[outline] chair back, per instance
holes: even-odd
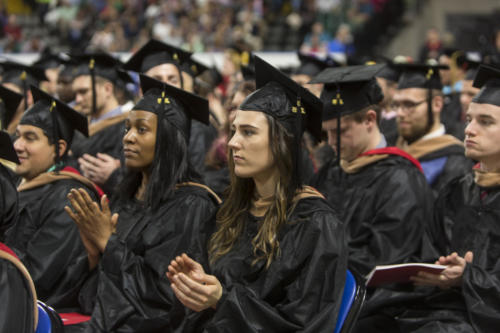
[[[364,282],[353,274],[350,270],[347,270],[345,284],[340,308],[334,333],[347,333],[351,331],[358,317],[364,301],[366,293],[366,290]]]
[[[54,309],[42,302],[38,301],[39,318],[39,322],[35,333],[64,333],[64,328],[63,323],[58,313]]]
[[[0,258],[10,261],[21,273],[25,278],[27,285],[31,291],[32,296],[33,300],[33,314],[34,326],[32,327],[37,327],[38,319],[37,296],[34,284],[32,279],[28,271],[21,261],[16,257],[2,248],[0,251]]]
[[[38,325],[37,325],[35,333],[51,333],[52,331],[52,326],[51,321],[49,315],[45,310],[39,303],[38,306]]]

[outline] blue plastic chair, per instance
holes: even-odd
[[[37,301],[38,311],[39,316],[38,323],[35,333],[60,333],[64,332],[63,324],[59,315],[54,309],[40,301]]]
[[[37,327],[35,333],[51,333],[52,331],[52,325],[51,320],[48,314],[42,306],[38,302],[38,322]]]
[[[334,333],[347,333],[351,331],[358,317],[364,301],[366,293],[365,283],[356,278],[350,270],[347,270],[346,279],[340,308]]]

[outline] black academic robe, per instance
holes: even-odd
[[[441,122],[445,125],[446,133],[452,135],[458,139],[462,141],[465,137],[464,130],[464,125],[461,120],[462,112],[462,107],[460,101],[460,92],[454,92],[444,96],[444,103],[443,108],[441,112]]]
[[[217,169],[209,167],[206,167],[203,173],[203,177],[204,183],[212,189],[217,195],[222,196],[225,190],[230,184],[230,177],[228,167],[224,166],[223,168]]]
[[[81,157],[84,153],[95,156],[99,153],[107,154],[119,160],[123,153],[123,145],[122,143],[125,127],[124,123],[125,115],[116,117],[116,122],[109,125],[95,126],[96,130],[92,131],[92,126],[89,127],[89,137],[87,138],[79,133],[76,133],[71,148],[73,158]]]
[[[435,198],[444,186],[453,180],[461,177],[469,171],[473,167],[473,162],[464,155],[465,150],[463,144],[453,136],[445,134],[437,137],[426,139],[420,139],[414,142],[410,145],[405,145],[404,140],[400,137],[397,142],[397,146],[403,149],[419,161],[421,165],[427,181],[433,190]]]
[[[25,277],[21,272],[11,261],[1,258],[0,259],[0,332],[30,333],[34,332],[34,302],[31,290]]]
[[[216,128],[212,125],[206,125],[196,120],[192,120],[191,125],[189,143],[189,160],[192,166],[201,174],[205,169],[205,161],[207,152],[209,151],[211,147],[213,142],[217,137],[218,133]]]
[[[75,132],[71,148],[71,155],[69,159],[71,166],[81,171],[78,162],[78,158],[86,154],[96,157],[98,152],[109,155],[114,158],[123,160],[123,139],[125,132],[125,124],[126,114],[121,115],[106,119],[89,126],[89,137],[84,137],[80,132]],[[116,186],[121,180],[124,174],[123,170],[119,168],[113,173],[105,184],[99,184],[108,194],[112,195]]]
[[[11,169],[5,166],[0,163],[0,242],[4,240],[5,233],[12,225],[16,223],[18,216],[18,197],[17,190],[15,186],[15,175]]]
[[[95,189],[90,187],[89,183],[83,183],[75,179],[62,179],[51,182],[42,183],[33,188],[19,191],[19,221],[7,232],[6,244],[12,248],[29,272],[34,282],[37,291],[38,299],[55,308],[70,308],[78,305],[76,298],[84,276],[88,273],[88,267],[87,254],[81,241],[78,229],[74,222],[64,210],[64,206],[71,206],[67,195],[72,188],[84,188],[94,200],[99,200]]]
[[[420,332],[498,332],[500,325],[500,247],[500,186],[486,188],[476,185],[473,173],[469,173],[463,177],[449,184],[441,193],[435,205],[435,225],[430,231],[435,246],[437,250],[435,259],[440,255],[447,255],[456,251],[462,258],[468,250],[473,252],[473,262],[466,265],[461,286],[447,290],[436,289],[432,295],[426,298],[425,302],[413,305],[413,309],[407,311],[399,317],[401,323],[402,331],[406,332],[418,329]]]
[[[418,158],[419,161],[424,169],[428,181],[436,196],[449,182],[464,175],[472,168],[473,162],[464,156],[464,146],[451,145],[450,146],[431,152]]]
[[[311,184],[325,195],[327,199],[338,211],[345,224],[348,241],[350,268],[365,276],[377,265],[386,265],[420,261],[424,231],[432,216],[433,196],[423,174],[415,163],[406,157],[391,154],[384,158],[367,164],[355,173],[347,173],[334,161],[322,168]],[[374,316],[386,313],[392,313],[394,308],[398,309],[403,304],[411,303],[415,298],[421,297],[421,292],[411,286],[403,285],[389,285],[377,288],[368,288],[367,299],[360,315],[360,320],[370,320]],[[397,148],[383,148],[393,150]]]
[[[111,207],[112,212],[120,213],[116,233],[111,236],[95,272],[96,276],[88,280],[84,290],[86,294],[79,297],[85,307],[94,302],[91,321],[84,326],[84,332],[168,332],[180,325],[187,310],[176,298],[165,275],[172,259],[184,252],[206,265],[206,244],[208,236],[213,231],[213,223],[219,199],[204,188],[193,185],[178,187],[172,198],[162,204],[157,212],[152,213],[138,201],[122,202],[114,202]],[[92,290],[98,293],[92,295]]]
[[[432,194],[421,171],[414,164],[404,157],[390,154],[388,157],[367,165],[355,173],[346,173],[337,164],[335,160],[324,166],[312,180],[311,185],[323,194],[331,205],[339,212],[340,219],[346,224],[350,263],[355,270],[364,275],[368,273],[377,265],[395,264],[407,262],[420,254],[421,240],[426,223],[432,218],[432,203],[430,199]]]
[[[399,135],[398,133],[397,122],[396,117],[393,117],[388,119],[386,118],[381,118],[379,127],[381,132],[384,136],[386,140],[388,146],[394,146],[396,143],[397,139]]]
[[[273,261],[266,270],[263,260],[252,266],[254,258],[252,239],[256,236],[260,219],[247,214],[243,231],[239,239],[229,253],[223,256],[211,266],[211,272],[220,280],[224,291],[215,311],[209,309],[197,314],[205,317],[204,332],[333,332],[335,326],[346,274],[347,257],[343,225],[323,198],[310,197],[299,200],[287,223],[279,233],[279,240],[281,255]],[[193,320],[190,329],[185,328],[183,332],[201,331],[201,324]]]

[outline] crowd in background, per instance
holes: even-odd
[[[202,1],[186,0],[171,0],[163,1],[153,0],[131,1],[119,0],[113,1],[91,0],[59,0],[50,2],[44,1],[31,1],[32,15],[18,16],[8,13],[5,5],[0,4],[0,46],[3,52],[36,52],[42,50],[50,39],[51,47],[63,51],[75,51],[87,47],[112,52],[133,52],[142,46],[150,37],[197,52],[221,51],[233,41],[242,39],[255,50],[263,50],[269,26],[281,17],[289,28],[305,37],[304,48],[311,51],[340,51],[346,44],[351,54],[352,35],[350,30],[357,31],[375,13],[381,10],[386,0],[329,1],[319,0],[270,1],[254,0],[227,1],[223,0]]]

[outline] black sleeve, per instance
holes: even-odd
[[[397,169],[379,183],[385,187],[379,191],[374,203],[365,203],[366,209],[374,211],[372,215],[365,214],[367,220],[358,222],[364,232],[359,234],[351,233],[349,243],[351,247],[350,259],[354,268],[365,276],[376,265],[397,264],[417,260],[420,255],[421,242],[425,226],[432,219],[432,193],[426,182],[424,177],[413,170]]]
[[[130,245],[127,241],[114,234],[109,240],[99,265],[99,276],[96,305],[92,314],[91,326],[93,330],[107,332],[120,328],[121,332],[149,332],[165,330],[180,324],[186,310],[175,297],[170,287],[170,283],[165,275],[170,262],[175,256],[185,252],[197,260],[203,261],[202,253],[206,252],[205,233],[209,224],[213,222],[216,207],[213,201],[205,198],[201,200],[196,196],[191,196],[162,216],[152,217],[140,237],[140,244]]]
[[[87,255],[81,240],[77,226],[63,208],[70,205],[67,196],[71,186],[58,186],[53,188],[45,201],[47,205],[41,205],[39,214],[25,209],[20,218],[20,225],[39,225],[30,239],[27,239],[25,244],[12,244],[12,248],[29,271],[37,290],[38,298],[54,308],[65,308],[77,306],[77,294],[88,273],[88,264]],[[92,191],[87,191],[95,201],[97,195]],[[39,221],[26,222],[22,219],[33,219],[38,217]],[[23,230],[17,230],[17,234]]]
[[[0,259],[0,332],[34,332],[34,320],[33,316],[34,306],[34,300],[25,278],[15,265],[4,259]]]
[[[490,332],[495,327],[500,327],[500,269],[497,264],[493,269],[487,270],[473,263],[467,264],[464,272],[462,286],[462,293],[466,304],[469,317],[474,328],[479,332]]]
[[[278,303],[273,302],[273,296],[264,298],[260,295],[261,291],[255,288],[251,284],[239,282],[224,286],[224,294],[218,304],[214,316],[211,321],[206,327],[205,332],[290,332],[294,331],[307,332],[333,332],[335,325],[345,279],[347,261],[345,248],[343,226],[332,213],[313,213],[311,221],[302,222],[309,225],[305,228],[294,231],[292,243],[296,245],[296,251],[291,251],[290,240],[281,242],[283,262],[274,270],[270,270],[267,274],[271,280],[279,281],[283,295]],[[295,267],[290,272],[289,267]]]

